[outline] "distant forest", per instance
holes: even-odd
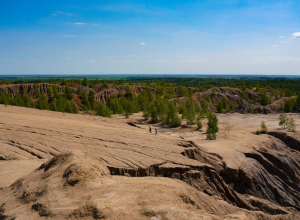
[[[106,117],[110,117],[114,114],[124,114],[127,119],[132,114],[142,111],[144,119],[152,123],[156,123],[160,122],[164,125],[172,127],[180,126],[182,119],[186,119],[187,124],[197,124],[199,129],[201,126],[201,120],[208,117],[215,112],[224,113],[238,107],[237,96],[244,102],[254,105],[266,106],[277,100],[286,97],[292,97],[285,100],[281,107],[282,111],[289,112],[296,110],[300,107],[300,84],[298,79],[269,78],[198,78],[176,77],[150,77],[134,76],[134,77],[98,79],[99,78],[85,77],[80,79],[72,78],[11,78],[0,79],[0,84],[4,85],[34,83],[35,87],[34,96],[30,97],[25,90],[13,96],[5,92],[0,93],[0,104],[21,106],[40,109],[71,113],[85,113],[89,111],[93,114]],[[119,91],[119,94],[104,101],[95,99],[96,91],[99,90],[117,88],[122,85],[126,87],[126,92]],[[233,98],[228,98],[215,90],[220,87],[238,88],[238,95],[232,95]],[[37,86],[40,83],[47,83],[47,92],[42,95]],[[138,95],[132,90],[135,85],[144,87]],[[185,98],[183,102],[178,102],[181,98]],[[248,113],[254,113],[251,107]]]
[[[48,82],[58,84],[64,82],[67,84],[75,84],[82,85],[84,79],[86,79],[90,88],[92,88],[94,84],[98,84],[107,83],[117,85],[142,85],[149,86],[162,85],[170,87],[176,87],[181,85],[187,87],[197,87],[201,91],[214,87],[221,87],[244,88],[253,89],[254,87],[270,89],[273,89],[286,94],[286,96],[291,96],[300,93],[300,77],[295,76],[286,77],[246,76],[217,76],[220,78],[212,77],[203,77],[205,76],[195,77],[171,76],[163,75],[165,76],[145,75],[147,76],[139,75],[117,75],[115,76],[99,76],[97,79],[96,76],[90,76],[79,78],[75,78],[79,76],[68,76],[64,77],[58,76],[54,77],[40,76],[27,76],[23,77],[11,76],[6,76],[0,77],[0,85],[28,83],[39,83]]]

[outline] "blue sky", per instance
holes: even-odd
[[[80,1],[76,0],[70,1],[32,1],[0,0],[0,75],[51,74],[259,74],[300,75],[300,1],[256,0],[241,1],[237,0],[220,1],[216,0],[182,1],[175,0],[169,1]]]

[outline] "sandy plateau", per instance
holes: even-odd
[[[111,118],[77,114],[69,114],[18,107],[0,105],[0,219],[86,219],[145,220],[242,219],[300,219],[300,134],[289,132],[280,128],[277,114],[218,114],[220,130],[216,141],[205,140],[206,121],[203,122],[203,130],[197,131],[195,126],[183,126],[179,128],[162,128],[158,125],[150,126],[159,128],[158,136],[148,132],[148,124],[142,121],[142,114],[135,114],[128,119],[121,115],[116,115]],[[255,135],[254,132],[259,129],[263,119],[268,127],[267,134]],[[300,129],[300,114],[288,114],[295,118],[296,124]]]

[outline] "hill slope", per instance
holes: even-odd
[[[6,107],[0,104],[0,128],[1,132],[0,143],[0,179],[7,178],[6,182],[0,182],[0,219],[38,219],[42,216],[51,219],[55,218],[84,219],[212,219],[300,219],[300,138],[298,133],[292,133],[277,129],[278,115],[263,116],[253,115],[246,118],[239,114],[219,115],[220,131],[217,141],[206,141],[204,132],[196,131],[192,128],[160,129],[158,135],[148,134],[148,125],[139,124],[132,126],[127,124],[128,120],[117,117],[112,119],[85,115],[77,115],[17,107]],[[263,118],[271,131],[267,134],[257,136],[253,134]],[[18,171],[24,170],[24,175],[6,175],[17,167]],[[230,130],[221,125],[227,119],[230,123]],[[294,115],[297,125],[300,121],[299,115]],[[10,166],[5,165],[10,162]]]

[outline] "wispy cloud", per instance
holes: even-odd
[[[131,56],[131,57],[135,57],[137,55],[134,54],[132,55]]]
[[[153,63],[201,63],[205,61],[201,59],[186,59],[184,60],[154,60]]]
[[[109,63],[133,63],[136,61],[130,60],[110,60],[105,62]]]
[[[79,54],[83,54],[85,53],[79,50],[69,50],[64,52],[71,53]]]
[[[94,63],[96,61],[94,60],[87,60],[84,62],[89,63]]]
[[[38,47],[25,47],[25,49],[39,50],[47,49],[48,48]]]
[[[145,42],[141,42],[140,45],[144,46],[146,43]]]
[[[32,62],[37,62],[37,60],[33,60]]]
[[[296,38],[300,38],[300,32],[296,32],[291,35]]]
[[[274,45],[271,47],[275,48],[279,45]]]
[[[124,4],[120,4],[118,5],[110,5],[103,7],[98,7],[97,9],[105,11],[117,12],[121,13],[134,14],[153,15],[163,15],[164,13],[158,11],[161,11],[161,8],[152,6],[151,7],[147,7],[143,5],[136,5]]]
[[[66,15],[70,16],[74,14],[70,13],[66,13],[62,11],[56,11],[50,15],[56,16],[61,15]]]
[[[68,38],[75,37],[75,35],[64,35],[61,37]]]
[[[73,23],[73,24],[78,25],[85,25],[87,23],[75,22],[77,23]]]
[[[284,39],[286,37],[283,36],[279,36],[279,38]]]

